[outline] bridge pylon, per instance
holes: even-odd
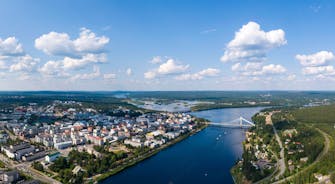
[[[256,125],[252,122],[246,119],[241,116],[240,117],[230,122],[223,123],[225,122],[219,123],[214,123],[212,122],[208,124],[215,125],[229,127],[236,127],[245,128],[249,128],[253,126],[254,126]]]

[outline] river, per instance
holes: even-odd
[[[206,183],[213,184],[229,184],[233,182],[230,171],[236,160],[242,156],[242,142],[245,138],[245,130],[237,128],[226,128],[215,126],[209,126],[202,131],[162,151],[148,159],[109,178],[102,182],[104,184],[110,183],[115,184],[132,184],[136,183],[153,184],[187,184],[185,183],[200,184]],[[198,117],[205,118],[213,122],[228,122],[241,116],[250,120],[251,116],[264,108],[261,107],[254,107],[250,108],[231,108],[210,110],[191,113],[193,115]]]

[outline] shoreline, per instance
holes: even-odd
[[[278,107],[280,106],[272,105],[243,105],[239,106],[230,106],[216,107],[202,108],[196,109],[192,109],[189,111],[187,112],[197,112],[204,111],[213,110],[222,109],[237,108],[251,108],[262,107],[266,108],[273,107]]]
[[[209,126],[209,124],[205,123],[195,130],[191,132],[189,132],[177,138],[166,144],[161,147],[157,148],[151,152],[146,154],[145,155],[145,156],[139,158],[124,165],[117,167],[112,170],[105,173],[96,175],[92,177],[94,182],[99,183],[103,181],[108,179],[110,177],[126,170],[126,169],[136,165],[137,164],[155,155],[161,151],[180,142],[193,135],[201,131]],[[212,110],[218,109],[237,108],[248,108],[259,107],[263,107],[267,108],[268,106],[236,106],[232,107],[228,107],[214,108],[202,110],[191,111],[185,112],[187,113]],[[236,184],[236,180],[234,177],[232,173],[230,173],[233,180]],[[235,167],[236,165],[232,166]]]
[[[99,183],[120,172],[124,171],[124,170],[133,166],[134,166],[142,161],[143,161],[150,158],[155,155],[161,151],[178,143],[203,130],[208,127],[208,124],[204,124],[200,126],[200,127],[193,131],[185,134],[158,148],[154,150],[146,155],[128,163],[129,164],[122,165],[116,168],[105,173],[99,175],[93,176],[93,181]]]
[[[162,112],[174,112],[187,113],[198,112],[203,111],[220,109],[233,108],[243,108],[262,107],[268,108],[273,107],[278,107],[282,105],[268,104],[254,104],[256,105],[248,104],[236,104],[232,105],[214,104],[209,104],[206,106],[202,106],[201,103],[196,105],[190,106],[189,109],[185,110],[176,110],[178,111],[170,110],[164,110],[160,109],[160,110],[152,108],[147,108],[141,107],[141,105],[135,103],[127,100],[126,102],[131,105],[133,105],[138,108],[147,110],[151,111]]]

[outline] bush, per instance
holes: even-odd
[[[44,170],[44,169],[43,165],[39,162],[35,162],[37,161],[33,162],[33,164],[32,164],[34,169],[38,170],[43,172]]]

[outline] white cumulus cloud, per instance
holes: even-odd
[[[260,62],[266,60],[266,54],[270,49],[274,48],[279,47],[286,44],[287,42],[285,38],[285,33],[282,29],[272,30],[267,32],[263,31],[258,23],[254,22],[250,22],[247,24],[242,26],[240,30],[235,33],[234,39],[229,42],[226,47],[224,54],[221,58],[221,62],[226,62],[230,61],[241,62],[245,61],[248,62]]]
[[[176,63],[173,59],[168,59],[165,63],[161,64],[157,70],[158,73],[163,75],[170,74],[174,74],[183,72],[189,68],[189,65],[180,65]]]
[[[51,76],[64,76],[66,75],[62,65],[62,62],[56,61],[48,61],[48,62],[43,65],[43,66],[38,69],[38,71],[44,75]]]
[[[331,65],[331,62],[335,60],[335,57],[333,53],[329,51],[320,51],[313,54],[305,55],[299,54],[295,57],[300,63],[302,67],[302,74],[305,75],[312,75],[316,77],[318,79],[322,79],[329,78],[329,76],[334,76],[335,74],[335,70],[333,65]]]
[[[147,79],[154,79],[156,76],[156,72],[152,71],[149,71],[144,73],[144,77]]]
[[[302,73],[305,75],[316,75],[320,74],[325,75],[335,75],[335,70],[333,66],[332,65],[328,65],[326,66],[309,67],[305,67],[302,69]]]
[[[109,38],[104,36],[98,37],[95,33],[90,30],[82,27],[78,38],[74,40],[71,40],[70,36],[66,33],[50,32],[41,36],[35,40],[35,47],[40,50],[47,54],[51,55],[62,56],[67,56],[72,57],[85,55],[89,53],[101,53],[105,51],[105,47],[109,42]]]
[[[162,63],[163,61],[163,57],[159,56],[154,56],[150,61],[150,63],[155,64]]]
[[[65,57],[61,60],[57,61],[50,61],[46,62],[43,66],[39,68],[39,70],[42,74],[49,75],[61,76],[70,70],[74,70],[81,69],[91,64],[96,64],[103,63],[107,61],[106,55],[104,53],[100,54],[88,54],[84,56],[81,58],[77,58]]]
[[[286,68],[281,65],[275,64],[264,65],[261,63],[257,63],[249,62],[244,65],[240,64],[242,63],[237,63],[232,66],[232,71],[237,72],[245,76],[250,76],[267,75],[282,74],[286,72],[287,71]]]
[[[77,80],[90,80],[95,79],[101,76],[100,69],[99,67],[95,66],[93,68],[93,72],[91,73],[77,74],[70,78],[70,80],[74,81]]]
[[[88,65],[88,64],[97,63],[103,63],[107,61],[106,55],[104,54],[89,54],[85,55],[81,58],[77,59],[77,58],[66,57],[61,61],[65,70],[74,69],[79,69],[84,67]]]
[[[9,68],[10,72],[30,72],[35,71],[35,68],[37,64],[39,61],[39,59],[34,58],[28,55],[24,55],[26,56],[18,57],[16,58],[17,62],[11,65],[10,66]]]
[[[45,53],[51,55],[69,55],[73,56],[75,51],[74,45],[72,40],[70,40],[70,36],[66,33],[63,33],[51,32],[47,34],[45,34],[36,39],[35,40],[35,47],[40,50],[41,50]]]
[[[316,53],[308,55],[302,55],[300,54],[296,55],[296,59],[299,61],[302,66],[310,66],[308,67],[315,66],[321,66],[329,63],[329,62],[334,60],[335,58],[333,53],[328,51],[321,51]]]
[[[180,80],[200,80],[204,78],[205,77],[212,77],[217,76],[220,72],[220,70],[218,69],[212,68],[208,68],[206,69],[205,69],[199,72],[192,74],[183,74],[175,77],[175,79]]]
[[[23,49],[22,44],[19,43],[18,39],[17,39],[14,37],[9,37],[3,40],[0,37],[0,56],[13,56],[22,55],[24,54],[24,50]]]
[[[296,75],[295,74],[291,74],[287,76],[287,80],[290,81],[292,81],[296,79]]]
[[[0,38],[0,70],[6,70],[9,72],[15,73],[19,80],[24,80],[29,79],[31,78],[31,74],[36,71],[37,65],[39,63],[39,59],[26,54],[21,43],[19,43],[18,39],[14,37],[9,37],[5,39],[4,40]]]
[[[75,48],[78,52],[85,53],[99,53],[104,51],[104,49],[105,45],[109,43],[109,38],[104,36],[98,37],[97,37],[95,33],[94,33],[90,30],[85,28],[81,28],[80,37],[73,41],[74,43]]]
[[[152,79],[158,76],[170,75],[183,73],[184,72],[189,68],[189,65],[185,65],[179,64],[173,59],[169,59],[164,63],[163,63],[157,68],[153,70],[149,71],[143,74],[146,79]]]
[[[284,67],[280,65],[270,64],[271,65],[266,65],[262,67],[262,73],[265,74],[281,74],[286,72],[286,68],[284,68]]]
[[[47,61],[44,65],[39,68],[39,70],[43,75],[56,76],[64,76],[71,75],[70,72],[72,70],[76,70],[85,68],[94,64],[98,64],[107,62],[107,58],[105,46],[109,43],[109,38],[104,36],[98,36],[90,30],[85,28],[80,29],[79,37],[75,39],[71,39],[69,35],[66,33],[51,32],[43,35],[36,39],[35,40],[35,47],[40,50],[49,55],[58,56],[63,56],[63,59],[57,60],[51,60]],[[86,76],[78,76],[78,78],[82,78]]]

